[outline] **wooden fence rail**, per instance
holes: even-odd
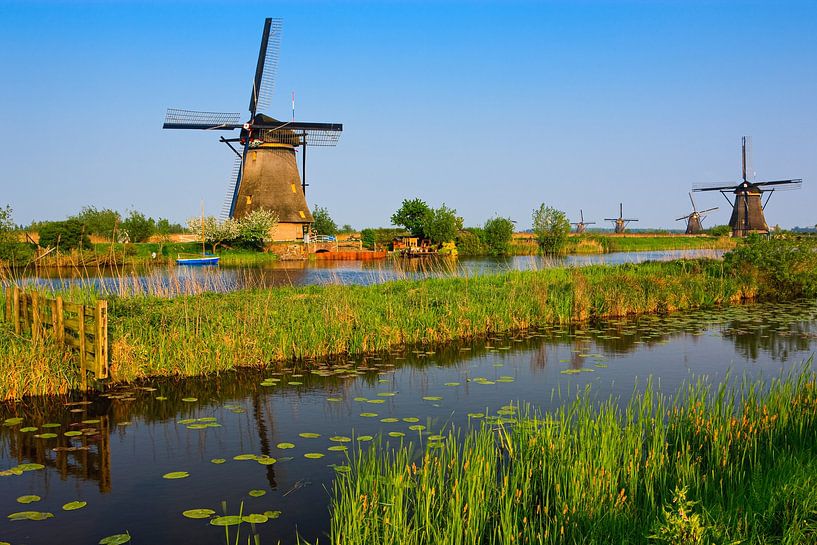
[[[17,287],[7,287],[5,291],[5,320],[13,324],[15,334],[29,334],[34,341],[51,335],[56,342],[78,352],[83,387],[87,370],[93,372],[97,379],[109,378],[108,347],[108,317],[106,300],[98,300],[93,306],[73,303],[64,301],[61,296],[47,298],[35,292],[26,292]]]

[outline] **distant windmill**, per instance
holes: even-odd
[[[751,171],[751,138],[744,136],[742,140],[742,181],[737,184],[696,187],[693,191],[720,191],[733,208],[729,223],[733,236],[742,237],[752,233],[769,234],[769,229],[763,213],[772,193],[776,191],[798,189],[802,183],[802,179],[795,179],[755,182],[749,180],[754,177]],[[731,191],[735,196],[734,203],[730,202],[727,195]],[[764,203],[761,199],[764,191],[769,194]],[[775,186],[770,189],[764,189],[771,186]]]
[[[583,212],[580,208],[580,222],[570,223],[576,226],[576,233],[584,233],[586,230],[586,226],[595,224],[595,222],[585,222],[583,218]]]
[[[279,222],[275,236],[276,240],[293,240],[303,237],[314,220],[305,199],[306,177],[306,146],[335,146],[344,127],[336,123],[318,123],[278,120],[257,111],[269,107],[278,63],[282,23],[280,19],[266,18],[249,103],[249,118],[245,123],[240,122],[241,113],[219,113],[172,109],[168,109],[163,129],[195,129],[207,131],[241,130],[239,138],[220,138],[237,156],[222,216],[239,219],[260,208],[272,210],[278,214]],[[295,152],[299,146],[302,151],[302,173],[300,177]]]
[[[627,225],[631,222],[639,221],[636,219],[628,219],[623,217],[623,205],[624,204],[620,203],[620,213],[618,218],[605,218],[605,221],[609,221],[614,222],[615,228],[615,233],[624,233]]]
[[[691,201],[693,209],[692,213],[677,219],[675,221],[687,220],[686,234],[698,234],[703,232],[701,220],[707,215],[707,213],[718,209],[718,207],[708,209],[701,211],[697,211],[695,203],[691,193],[688,194]]]

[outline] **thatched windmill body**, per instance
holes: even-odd
[[[742,137],[742,181],[736,185],[732,184],[701,187],[696,187],[692,191],[720,191],[732,207],[732,212],[729,222],[733,236],[742,237],[753,233],[768,234],[769,230],[764,214],[765,207],[774,191],[798,189],[802,183],[802,179],[794,179],[770,181],[750,181],[753,176],[750,165],[751,157],[751,139],[747,137]],[[734,203],[729,200],[727,193],[734,193]],[[761,199],[763,193],[768,193],[765,202]]]
[[[580,208],[580,221],[571,223],[569,224],[576,226],[576,233],[579,234],[586,232],[586,226],[595,224],[595,222],[585,222],[583,218],[583,212]]]
[[[687,225],[685,234],[699,234],[703,232],[702,223],[703,218],[710,212],[718,209],[718,207],[714,207],[706,210],[698,211],[691,193],[689,193],[689,197],[692,204],[693,210],[690,214],[676,219],[676,221],[687,220]]]
[[[635,222],[639,219],[623,218],[623,205],[624,204],[620,203],[620,213],[618,218],[605,218],[605,221],[610,221],[614,223],[614,228],[615,232],[620,234],[625,232],[626,226],[631,222]]]
[[[268,209],[278,213],[279,225],[273,237],[277,240],[294,240],[303,238],[313,220],[305,198],[306,182],[306,146],[335,146],[343,128],[339,123],[319,123],[292,121],[279,121],[258,111],[268,107],[272,96],[279,55],[282,20],[266,18],[255,74],[252,85],[248,121],[240,123],[240,113],[220,113],[173,109],[168,109],[163,129],[193,129],[209,131],[229,131],[240,129],[239,138],[219,138],[236,154],[236,161],[221,216],[239,219],[256,209]],[[302,169],[300,174],[296,157],[296,148],[302,152]]]

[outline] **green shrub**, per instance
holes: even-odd
[[[731,228],[727,225],[718,225],[710,228],[706,230],[706,233],[713,236],[727,236],[731,234]]]
[[[485,224],[484,229],[484,235],[489,254],[495,256],[508,255],[511,241],[512,241],[514,229],[514,223],[508,218],[497,217],[488,220]]]
[[[542,203],[539,208],[534,210],[532,215],[533,225],[533,232],[535,233],[540,250],[546,254],[559,254],[564,252],[567,243],[570,226],[569,222],[565,213],[552,207],[549,207]]]
[[[120,225],[121,230],[126,233],[130,242],[144,242],[154,234],[156,230],[156,225],[154,220],[135,210],[132,210],[124,221]]]
[[[338,232],[338,228],[337,225],[330,215],[328,209],[320,207],[316,206],[312,212],[314,220],[313,227],[314,231],[319,235],[335,236]]]
[[[468,228],[460,231],[457,237],[457,248],[459,255],[468,256],[474,256],[485,255],[487,252],[487,248],[483,243],[479,235],[476,231],[483,231],[478,228]]]
[[[799,297],[812,297],[817,295],[817,241],[809,238],[788,238],[780,237],[770,238],[757,235],[752,235],[746,239],[742,245],[724,255],[724,267],[741,280],[751,280],[757,287],[759,297],[766,299],[783,299]]]
[[[62,221],[50,222],[42,224],[39,233],[39,245],[42,247],[53,247],[57,246],[63,250],[68,250],[76,248],[91,248],[91,243],[85,225],[80,221],[76,219],[69,219]]]

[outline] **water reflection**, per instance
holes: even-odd
[[[704,257],[719,258],[724,254],[719,250],[675,250],[646,252],[622,252],[594,255],[571,255],[553,258],[538,256],[516,256],[504,258],[448,258],[408,259],[393,258],[377,261],[286,261],[243,267],[198,267],[154,266],[135,268],[47,269],[38,270],[36,274],[26,271],[18,274],[17,282],[57,289],[65,289],[78,286],[92,287],[96,290],[121,295],[148,293],[162,295],[193,294],[208,291],[233,291],[237,289],[333,284],[367,285],[405,279],[416,279],[454,275],[467,276],[490,274],[515,270],[534,270],[558,266],[583,266],[597,264],[616,264]]]
[[[329,438],[401,433],[415,444],[424,437],[408,426],[425,425],[432,434],[451,425],[466,426],[475,422],[468,413],[495,411],[512,400],[549,408],[561,403],[557,388],[564,399],[591,384],[596,395],[626,397],[649,376],[655,376],[664,390],[673,391],[692,375],[707,374],[718,381],[729,371],[754,377],[773,375],[808,358],[817,344],[817,303],[746,307],[573,326],[550,326],[441,346],[417,346],[375,355],[301,362],[290,368],[233,371],[206,378],[149,380],[90,398],[35,398],[0,408],[0,422],[19,415],[24,422],[0,427],[0,471],[26,463],[43,464],[45,469],[0,477],[0,519],[21,508],[14,499],[23,494],[38,494],[44,499],[30,508],[55,513],[53,520],[0,525],[0,540],[15,542],[48,542],[57,532],[66,543],[95,543],[103,536],[128,530],[140,542],[222,543],[224,534],[203,521],[186,520],[179,513],[190,508],[219,508],[224,500],[233,514],[244,501],[245,513],[280,509],[282,517],[258,527],[263,543],[293,542],[297,531],[311,541],[328,530],[327,505],[335,464],[346,464],[346,453],[327,448],[346,445],[354,453],[355,441],[339,442]],[[273,465],[233,459],[241,453],[277,459]],[[80,499],[89,505],[78,512],[62,513],[61,504]],[[188,471],[191,477],[174,482],[160,476],[173,471]],[[267,489],[267,495],[254,499],[247,494],[250,489]],[[51,439],[34,436],[46,432],[58,433]],[[306,453],[324,454],[322,459],[307,459]],[[300,436],[304,431],[321,435],[315,438]],[[279,448],[284,441],[296,445],[291,449]],[[227,460],[222,465],[210,462],[218,457]]]

